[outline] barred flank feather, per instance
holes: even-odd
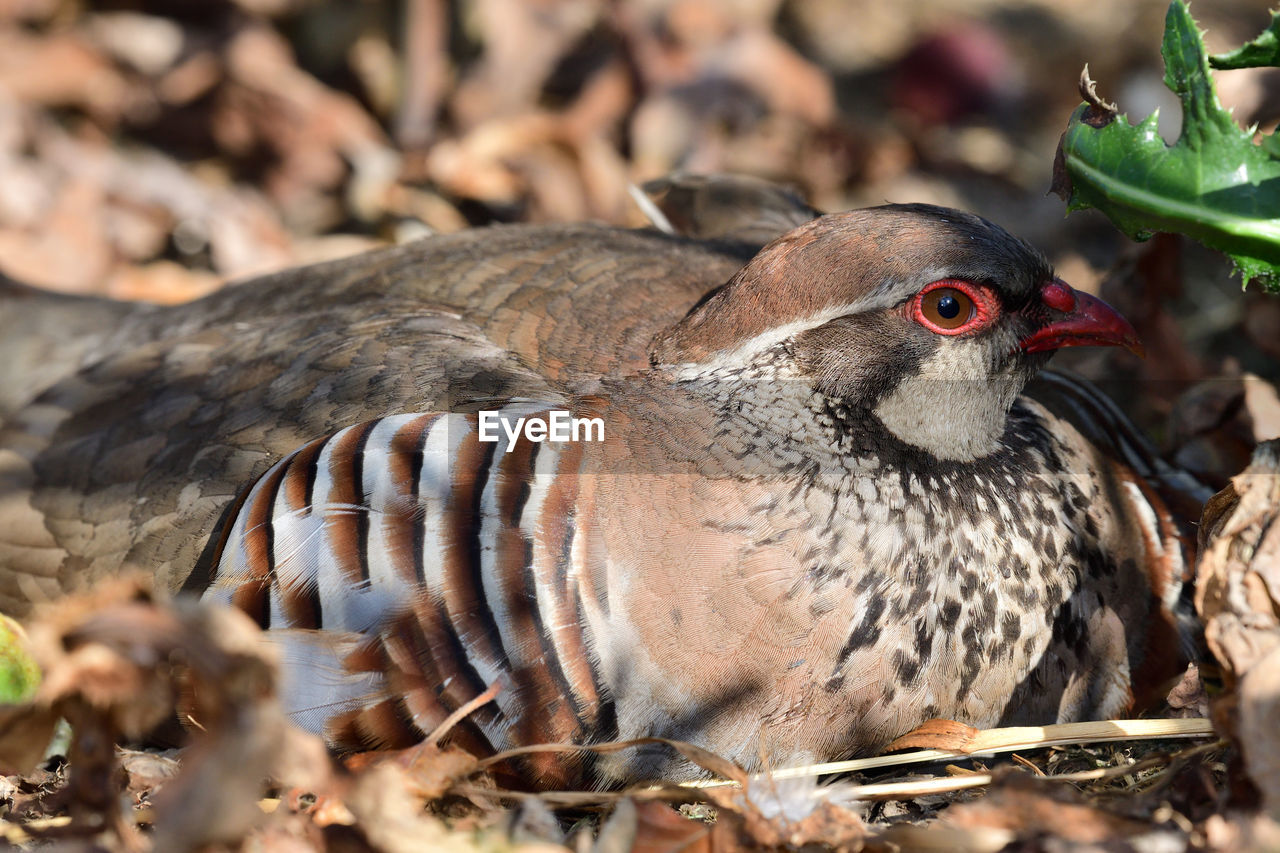
[[[1095,386],[1066,372],[1045,370],[1027,387],[1027,394],[1070,423],[1098,448],[1106,448],[1110,456],[1124,464],[1112,472],[1125,489],[1120,497],[1128,503],[1140,524],[1136,532],[1144,540],[1146,559],[1143,568],[1170,621],[1153,620],[1148,645],[1152,650],[1178,645],[1190,659],[1199,659],[1202,653],[1202,629],[1194,611],[1193,563],[1185,557],[1195,552],[1194,524],[1213,491],[1185,470],[1169,465],[1112,400]],[[1155,692],[1165,688],[1161,672],[1148,669],[1135,675],[1134,691],[1141,694],[1146,687]],[[1158,702],[1164,693],[1144,697]],[[1172,627],[1174,636],[1158,634]]]
[[[609,729],[610,705],[597,680],[585,624],[578,619],[579,572],[570,559],[575,535],[571,510],[577,487],[578,445],[516,443],[479,441],[475,415],[418,413],[391,416],[350,427],[302,447],[265,473],[246,494],[221,545],[208,597],[231,602],[253,615],[280,642],[287,664],[286,703],[297,720],[344,749],[415,744],[453,712],[497,681],[503,685],[496,702],[480,709],[453,731],[455,740],[475,752],[489,752],[513,743],[580,740]],[[529,769],[551,784],[563,760],[555,758]],[[503,411],[513,417],[543,415],[534,406],[510,406]]]

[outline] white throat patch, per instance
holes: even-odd
[[[875,406],[874,412],[888,430],[903,442],[927,451],[939,459],[967,461],[989,455],[999,448],[1010,408],[1025,382],[1025,377],[1005,374],[989,376],[988,349],[977,341],[965,340],[945,343],[935,355],[923,363],[919,373],[902,382]]]

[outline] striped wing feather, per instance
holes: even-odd
[[[215,575],[205,597],[235,603],[280,637],[291,669],[284,700],[299,722],[325,734],[333,745],[350,749],[415,743],[495,681],[503,686],[496,703],[481,709],[455,730],[454,740],[480,753],[516,742],[579,740],[599,730],[605,709],[564,572],[563,490],[572,483],[572,452],[521,441],[508,454],[506,443],[479,442],[473,415],[419,413],[391,416],[350,427],[302,447],[271,468],[245,493],[219,546]],[[513,404],[504,411],[514,415],[538,413],[536,404]],[[535,774],[565,773],[558,758]],[[340,642],[300,637],[321,637],[336,631]]]

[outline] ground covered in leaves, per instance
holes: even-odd
[[[190,601],[164,602],[138,580],[127,579],[45,609],[29,626],[29,649],[46,675],[31,703],[0,709],[0,765],[26,770],[0,781],[4,839],[20,847],[58,842],[61,850],[335,850],[404,851],[425,849],[742,850],[793,848],[1002,850],[1013,844],[1019,849],[1252,849],[1280,844],[1280,825],[1270,820],[1280,789],[1271,758],[1280,752],[1275,720],[1274,664],[1261,659],[1280,648],[1280,625],[1261,625],[1258,611],[1240,612],[1228,588],[1275,571],[1277,468],[1243,479],[1219,502],[1202,591],[1225,601],[1204,606],[1212,644],[1228,665],[1226,690],[1216,684],[1212,701],[1194,668],[1170,696],[1170,720],[1135,721],[1161,727],[1152,737],[1108,723],[980,732],[954,723],[923,728],[890,747],[902,762],[932,757],[929,763],[889,764],[882,758],[864,761],[862,771],[829,779],[830,769],[755,777],[689,743],[663,742],[725,784],[698,787],[658,785],[617,792],[561,791],[534,794],[504,789],[496,758],[480,760],[442,743],[451,721],[414,749],[333,759],[318,738],[296,729],[281,710],[274,688],[278,662],[249,619],[236,611]],[[182,750],[132,749],[119,746],[177,717],[189,740]],[[1241,550],[1255,544],[1273,556],[1251,562]],[[1267,444],[1262,464],[1280,464],[1280,446]],[[1202,718],[1213,707],[1215,726]]]
[[[972,732],[925,732],[912,747],[953,749],[951,759],[786,781],[749,779],[721,760],[680,744],[687,757],[740,787],[533,795],[502,791],[486,766],[434,742],[404,753],[335,761],[279,713],[273,661],[237,614],[166,602],[133,581],[52,610],[29,626],[33,652],[47,674],[34,704],[4,716],[0,752],[13,775],[0,779],[6,843],[117,850],[398,850],[525,848],[723,850],[822,845],[856,849],[1280,849],[1280,540],[1277,448],[1254,446],[1280,433],[1280,300],[1241,290],[1221,258],[1173,236],[1133,245],[1096,213],[1063,218],[1062,202],[1046,196],[1056,142],[1077,99],[1076,81],[1086,60],[1101,91],[1133,116],[1163,104],[1162,133],[1177,134],[1177,103],[1160,83],[1161,2],[866,0],[400,0],[217,0],[196,4],[163,0],[0,0],[0,273],[54,290],[171,302],[198,297],[231,279],[493,221],[598,221],[644,225],[627,187],[674,170],[743,172],[791,184],[824,211],[897,200],[963,206],[1004,224],[1046,250],[1066,281],[1115,303],[1137,325],[1151,356],[1142,364],[1111,353],[1074,353],[1058,361],[1098,380],[1155,438],[1166,456],[1223,491],[1206,512],[1196,596],[1212,658],[1173,690],[1165,716],[1213,719],[1214,733],[1176,739],[1108,738],[969,758]],[[1280,116],[1280,86],[1273,71],[1220,73],[1219,92],[1238,120],[1271,128]],[[1252,38],[1267,22],[1262,5],[1234,0],[1194,8],[1215,52]],[[181,753],[122,748],[177,713],[191,742]]]

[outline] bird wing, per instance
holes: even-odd
[[[1143,479],[1169,508],[1182,531],[1194,541],[1194,526],[1198,523],[1203,505],[1214,491],[1189,472],[1165,461],[1154,447],[1112,400],[1091,383],[1066,372],[1045,369],[1029,384],[1024,393],[1041,403],[1055,415],[1067,421],[1093,444],[1117,462],[1126,466]]]
[[[450,311],[401,300],[381,299],[369,304],[322,308],[286,317],[243,315],[125,347],[54,382],[0,423],[0,608],[11,613],[134,564],[156,574],[159,584],[177,588],[193,569],[218,518],[239,490],[282,456],[316,436],[390,412],[467,407],[487,397],[535,396],[556,401],[560,392],[513,354],[495,346],[473,325]]]
[[[497,226],[444,235],[317,265],[292,269],[227,287],[196,302],[174,307],[140,321],[140,335],[157,339],[173,334],[175,329],[196,330],[209,325],[262,317],[291,318],[325,309],[338,324],[368,304],[436,306],[453,312],[476,328],[495,346],[514,353],[541,375],[553,381],[629,374],[648,367],[648,346],[655,334],[685,315],[704,294],[729,280],[753,255],[752,246],[706,242],[645,230],[630,230],[591,225],[548,225],[540,226]]]
[[[509,227],[450,235],[243,282],[189,304],[166,307],[54,296],[6,282],[0,292],[0,357],[0,585],[0,607],[16,612],[133,563],[155,573],[162,584],[177,587],[189,573],[220,513],[242,487],[288,451],[320,435],[390,412],[454,409],[482,397],[534,397],[553,402],[566,382],[635,372],[647,365],[650,338],[739,269],[750,249],[709,244],[674,236],[593,226]]]

